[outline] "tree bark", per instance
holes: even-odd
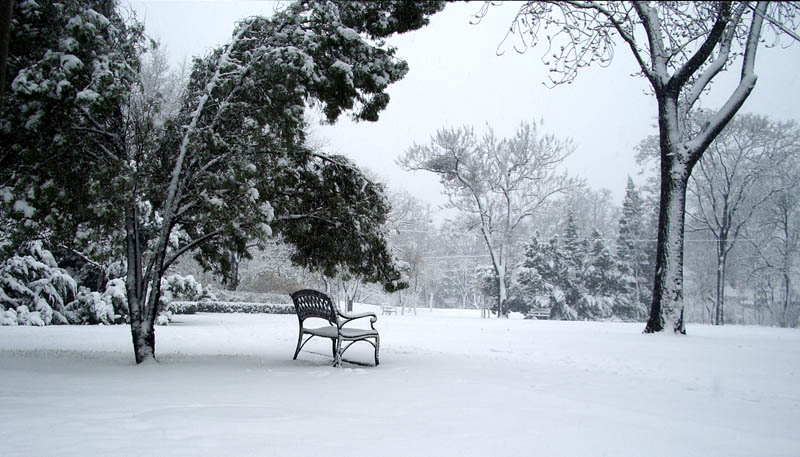
[[[228,272],[228,277],[226,278],[227,284],[227,290],[232,291],[236,291],[239,285],[240,281],[239,269],[240,261],[238,254],[234,250],[230,250],[229,255],[229,261],[230,269]]]
[[[687,182],[690,172],[687,165],[675,159],[669,159],[666,165],[662,157],[661,200],[659,214],[660,219],[652,306],[649,319],[645,329],[645,333],[659,332],[669,328],[682,334],[686,333],[684,320],[683,285],[684,224]]]
[[[14,0],[1,0],[0,9],[0,103],[4,99],[5,93],[8,53],[10,38],[11,23],[13,12],[13,6]]]
[[[505,270],[502,264],[496,271],[497,275],[498,287],[498,311],[497,318],[507,317],[504,307],[505,302],[507,298],[507,293],[505,277]]]
[[[135,202],[131,202],[125,216],[126,232],[127,260],[126,293],[135,360],[138,365],[146,360],[154,359],[155,349],[155,334],[153,326],[148,325],[145,318],[147,305],[146,300],[146,280],[142,274],[142,258],[141,241],[138,230],[136,204]]]
[[[716,308],[715,325],[724,325],[724,305],[725,283],[726,270],[727,252],[727,238],[722,235],[718,241],[717,271],[716,278],[717,285],[716,292]]]
[[[790,293],[791,289],[790,282],[790,277],[786,268],[783,273],[784,299],[783,308],[782,327],[791,327],[789,320],[789,315],[788,313],[791,302],[790,299]]]
[[[791,288],[790,283],[790,274],[789,274],[791,265],[790,254],[791,249],[789,223],[789,216],[787,206],[782,209],[783,241],[783,260],[782,271],[784,291],[784,298],[782,318],[782,327],[790,327],[788,312],[791,304],[790,297]]]

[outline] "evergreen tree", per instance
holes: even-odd
[[[633,299],[634,282],[627,265],[618,258],[609,247],[598,231],[594,230],[592,236],[592,248],[590,252],[588,266],[585,272],[585,282],[588,294],[592,299],[587,305],[584,314],[590,319],[615,317],[627,320],[642,320],[646,314],[645,306]]]
[[[551,308],[551,319],[574,320],[588,317],[579,312],[578,305],[585,293],[585,289],[582,278],[587,254],[587,243],[580,235],[574,216],[570,211],[567,216],[563,237],[553,236],[545,246],[538,241],[538,236],[533,237],[527,246],[524,260],[518,276],[521,289],[530,302],[545,303]]]
[[[544,244],[539,241],[540,236],[537,231],[526,246],[523,262],[517,270],[515,286],[516,294],[530,307],[545,308],[551,308],[550,292],[553,286],[551,282],[554,276],[553,271],[553,256],[548,244]]]
[[[120,173],[115,161],[124,147],[124,106],[136,84],[142,43],[141,25],[124,22],[114,11],[114,2],[101,0],[65,0],[58,2],[20,2],[14,10],[12,22],[8,64],[9,78],[0,110],[0,180],[4,197],[0,202],[3,214],[13,224],[14,245],[19,247],[25,239],[48,237],[54,244],[74,242],[76,233],[82,234],[77,241],[111,237],[118,226],[109,207],[119,207],[118,194],[112,184]],[[91,195],[102,193],[111,205],[98,205]]]
[[[632,279],[634,308],[638,310],[643,310],[645,314],[637,315],[620,316],[639,320],[645,316],[647,307],[651,301],[652,289],[652,264],[655,258],[655,246],[650,231],[646,229],[651,218],[647,215],[641,196],[632,179],[629,176],[623,203],[622,215],[619,221],[619,232],[617,242],[617,255],[620,262],[624,264]]]
[[[527,244],[524,260],[518,274],[519,291],[527,303],[543,304],[551,309],[551,317],[555,319],[574,320],[590,320],[611,318],[634,319],[644,317],[644,309],[632,299],[633,283],[627,265],[615,256],[598,229],[593,229],[590,242],[581,235],[573,214],[569,212],[565,224],[563,237],[552,237],[547,244],[540,243],[538,234]]]
[[[565,319],[584,319],[588,317],[578,306],[586,292],[583,278],[585,269],[587,265],[588,244],[585,238],[580,232],[574,213],[570,209],[568,213],[560,251],[555,257],[559,260],[561,274],[555,279],[564,295],[564,302],[562,306],[565,312],[561,316]]]
[[[274,219],[300,221],[283,235],[312,232],[324,224],[325,234],[338,233],[337,245],[330,234],[318,238],[296,235],[307,244],[322,239],[347,250],[345,259],[324,258],[307,245],[314,258],[368,270],[372,278],[379,278],[389,289],[399,286],[397,273],[378,228],[386,211],[380,187],[363,180],[353,166],[339,158],[315,154],[304,146],[304,109],[315,103],[331,123],[346,111],[356,119],[374,121],[389,102],[388,85],[401,79],[409,69],[381,39],[425,25],[428,16],[442,8],[443,2],[294,2],[270,18],[251,17],[238,24],[230,43],[195,61],[180,111],[161,125],[136,116],[126,103],[137,81],[141,46],[141,26],[127,24],[114,13],[113,2],[66,0],[62,2],[24,2],[14,20],[10,66],[16,76],[2,106],[0,153],[5,211],[16,216],[22,229],[68,242],[99,238],[105,232],[114,251],[127,259],[126,289],[136,362],[153,358],[155,353],[155,321],[161,304],[160,280],[180,255],[194,250],[208,264],[216,264],[232,251],[244,254],[249,241],[271,236]],[[321,190],[327,202],[359,195],[358,209],[342,207],[319,209],[312,196]],[[291,202],[305,212],[291,213],[292,206],[275,206],[288,188],[303,196]],[[337,224],[351,224],[344,231]]]

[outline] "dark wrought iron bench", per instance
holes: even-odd
[[[314,336],[332,339],[332,350],[334,361],[334,366],[340,366],[344,352],[357,341],[366,341],[374,347],[375,366],[379,364],[380,337],[373,324],[377,321],[377,316],[373,313],[348,314],[341,312],[328,295],[320,291],[309,289],[304,289],[291,294],[299,322],[299,332],[298,341],[293,360],[295,360],[303,346]],[[348,328],[343,328],[346,323],[365,317],[370,317],[370,329]],[[304,321],[309,318],[319,318],[327,321],[329,325],[315,328],[305,328]],[[309,335],[307,339],[303,342],[303,335]],[[348,346],[342,347],[344,342],[349,342]]]

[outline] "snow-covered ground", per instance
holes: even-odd
[[[485,456],[800,456],[800,332],[793,330],[730,326],[719,328],[691,325],[687,337],[641,335],[642,324],[596,323],[482,319],[475,312],[420,312],[417,316],[378,316],[382,342],[380,367],[347,364],[342,370],[330,367],[328,339],[309,342],[297,361],[292,361],[298,323],[294,315],[205,314],[178,316],[171,326],[157,328],[158,364],[134,366],[128,326],[0,327],[0,455],[5,456]],[[359,342],[345,357],[366,362],[371,360],[371,346]]]

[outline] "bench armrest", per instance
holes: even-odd
[[[363,318],[370,317],[370,325],[374,324],[377,320],[377,314],[370,312],[361,313],[357,314],[349,314],[345,312],[338,311],[339,316],[343,318],[340,327],[343,326],[349,322],[354,320]]]

